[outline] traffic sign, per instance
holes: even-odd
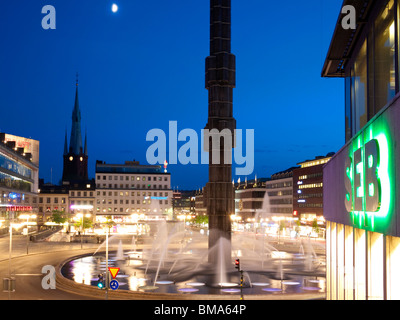
[[[117,275],[120,270],[120,268],[114,267],[110,267],[108,268],[110,272],[113,279],[115,279]]]
[[[117,290],[119,286],[119,284],[117,280],[114,280],[110,281],[110,288],[113,290]]]

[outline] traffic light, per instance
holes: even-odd
[[[235,267],[239,272],[240,270],[240,259],[236,259],[235,262]]]
[[[98,276],[99,280],[98,278],[98,283],[97,285],[99,289],[103,289],[104,287],[104,279],[102,274],[99,274]]]

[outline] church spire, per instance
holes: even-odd
[[[72,115],[72,126],[70,143],[69,152],[73,154],[79,155],[83,152],[82,147],[81,121],[81,114],[79,106],[78,87],[79,86],[78,81],[78,76],[77,74],[76,86],[75,103]]]
[[[67,128],[65,131],[65,135],[64,150],[64,155],[67,155],[68,153],[68,147],[67,132]]]
[[[88,180],[88,165],[87,142],[86,136],[85,135],[84,149],[82,143],[81,120],[81,114],[79,105],[78,86],[79,88],[78,75],[77,76],[76,85],[75,102],[72,114],[72,121],[71,136],[68,150],[67,131],[66,133],[64,151],[64,156],[63,179],[62,177],[63,184],[82,183],[86,184]]]
[[[87,143],[87,131],[85,131],[85,136],[84,149],[84,153],[87,157],[88,156]]]

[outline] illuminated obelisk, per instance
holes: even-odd
[[[210,55],[206,60],[206,87],[209,92],[208,121],[206,129],[217,132],[231,132],[228,139],[221,138],[219,143],[213,143],[212,139],[205,137],[209,141],[209,181],[206,185],[204,195],[209,221],[209,248],[213,247],[221,237],[230,240],[223,243],[228,243],[229,248],[224,245],[225,261],[230,263],[231,253],[230,243],[231,239],[231,222],[230,217],[234,212],[234,188],[232,184],[232,160],[226,161],[224,156],[227,150],[232,155],[233,138],[236,121],[233,117],[233,90],[235,86],[235,57],[231,52],[231,0],[210,0]],[[209,262],[214,264],[217,260],[219,254],[214,250],[209,253]],[[219,164],[212,159],[219,152]]]

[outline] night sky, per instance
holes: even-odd
[[[147,132],[155,128],[163,129],[168,134],[169,121],[178,121],[178,131],[189,128],[199,131],[207,124],[208,104],[208,93],[205,87],[205,60],[209,53],[209,0],[157,0],[149,1],[127,0],[13,0],[2,3],[0,11],[0,104],[2,112],[0,131],[39,140],[40,144],[40,177],[57,184],[61,181],[65,129],[70,137],[72,111],[74,106],[76,73],[79,72],[79,95],[82,118],[82,132],[88,136],[89,176],[94,177],[96,159],[116,164],[135,159],[146,165],[146,150],[153,143],[145,141]],[[322,0],[302,1],[232,0],[232,53],[236,55],[237,85],[234,91],[234,113],[238,129],[255,129],[255,171],[248,179],[265,177],[293,166],[299,162],[332,152],[337,152],[344,144],[344,84],[342,79],[321,79],[321,71],[343,0]],[[204,186],[208,180],[208,165],[174,165],[167,168],[172,175],[172,186],[180,189],[197,189]],[[56,30],[43,30],[41,23],[44,16],[41,12],[43,5],[53,5],[56,9]],[[117,13],[110,11],[113,1],[120,7]]]

